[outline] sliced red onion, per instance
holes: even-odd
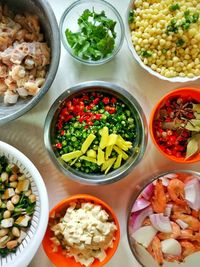
[[[170,179],[174,179],[178,177],[178,175],[174,173],[170,173],[163,176],[164,177]]]
[[[172,204],[168,204],[167,203],[166,208],[164,212],[164,215],[168,217],[170,217],[173,205]]]
[[[200,209],[200,183],[198,178],[194,178],[186,183],[184,190],[185,190],[185,198],[190,208],[191,208],[197,211]]]
[[[180,219],[177,219],[176,222],[183,230],[188,228],[189,226],[189,225]]]
[[[150,204],[150,202],[145,199],[141,197],[139,197],[135,202],[132,208],[131,212],[135,212],[143,209],[149,206]]]
[[[172,232],[172,228],[170,222],[169,217],[164,216],[162,213],[158,213],[160,214],[151,214],[149,217],[152,224],[155,228],[156,229],[161,232],[167,233],[171,233]]]
[[[142,191],[141,195],[147,200],[149,200],[153,195],[154,190],[154,186],[151,182],[150,184],[146,186],[144,190]]]
[[[142,210],[136,212],[131,215],[130,222],[130,228],[132,232],[134,232],[140,228],[142,224],[146,217],[154,213],[153,212],[153,211],[151,206],[148,207]]]
[[[169,185],[169,181],[167,177],[163,176],[164,177],[159,178],[162,182],[163,186],[167,187]]]

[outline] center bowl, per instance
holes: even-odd
[[[67,90],[56,99],[49,111],[45,122],[44,137],[45,145],[53,161],[59,169],[66,175],[71,177],[75,180],[83,183],[92,184],[107,184],[118,181],[127,175],[139,162],[142,158],[144,154],[146,148],[147,140],[147,136],[146,119],[143,112],[141,107],[134,97],[128,92],[119,86],[108,82],[98,81],[92,81],[79,84]],[[66,100],[72,99],[73,97],[81,95],[83,93],[87,93],[90,92],[96,92],[107,93],[112,96],[122,101],[128,107],[135,119],[135,124],[137,136],[134,143],[134,147],[138,147],[138,153],[132,149],[132,154],[128,159],[122,166],[117,169],[112,171],[107,174],[97,174],[95,173],[89,174],[76,170],[69,166],[62,160],[60,160],[60,157],[54,145],[55,139],[56,125],[59,114]]]

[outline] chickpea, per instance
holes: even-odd
[[[7,243],[6,245],[8,249],[12,249],[16,247],[18,243],[17,240],[13,240],[8,242]]]
[[[17,227],[13,227],[12,230],[12,232],[13,236],[18,237],[20,236],[20,231]]]
[[[29,199],[31,202],[32,203],[36,202],[36,196],[33,194],[32,193],[29,197]]]
[[[12,217],[11,216],[11,211],[10,210],[6,210],[5,212],[4,210],[3,217],[5,219]]]
[[[8,234],[9,230],[7,229],[0,229],[0,237],[2,237]]]
[[[18,195],[14,195],[11,199],[11,201],[14,205],[18,203],[20,199],[20,196]]]
[[[17,180],[18,178],[19,177],[15,174],[12,174],[9,178],[10,182],[13,182]]]
[[[6,206],[9,211],[13,211],[14,210],[14,206],[12,202],[10,201],[8,201],[6,205]]]

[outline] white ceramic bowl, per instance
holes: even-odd
[[[4,155],[7,157],[10,163],[15,163],[26,176],[30,179],[32,191],[36,196],[36,204],[35,211],[31,220],[30,228],[28,229],[27,234],[25,238],[22,242],[17,248],[16,253],[11,253],[6,256],[8,257],[2,258],[0,256],[0,267],[24,267],[28,265],[32,259],[35,254],[41,243],[47,227],[49,210],[48,199],[46,188],[42,178],[40,174],[36,168],[30,160],[23,154],[15,148],[1,141],[0,142],[0,156]]]
[[[139,65],[148,72],[152,75],[162,80],[165,80],[171,82],[181,82],[181,83],[185,82],[189,82],[194,81],[198,79],[200,79],[200,76],[196,76],[192,78],[184,77],[177,76],[177,77],[168,78],[155,71],[143,63],[143,62],[137,53],[132,42],[131,37],[131,32],[128,21],[129,13],[131,9],[132,11],[132,7],[135,0],[131,0],[129,5],[127,9],[125,20],[125,33],[128,46],[134,58]]]

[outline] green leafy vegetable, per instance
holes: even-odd
[[[133,23],[135,20],[135,12],[136,11],[132,10],[129,12],[128,21],[129,23]]]
[[[176,42],[176,45],[179,47],[183,46],[185,42],[181,37],[180,40],[179,38]]]
[[[13,253],[17,252],[16,251],[16,249],[11,249],[13,250],[6,248],[0,248],[0,253],[1,257],[5,258],[8,254]]]
[[[36,203],[34,202],[32,203],[28,197],[24,195],[22,195],[18,204],[15,206],[14,213],[15,216],[19,215],[23,212],[27,214],[28,215],[32,215],[34,212]]]
[[[180,6],[177,2],[176,4],[172,4],[169,8],[170,11],[175,11],[180,9]]]
[[[96,61],[106,57],[114,50],[116,34],[115,31],[116,22],[106,17],[105,12],[97,13],[93,10],[93,11],[86,9],[78,19],[78,23],[80,30],[77,32],[73,32],[68,29],[66,29],[65,33],[67,40],[73,51],[75,55],[81,58],[88,60],[90,59]]]
[[[147,50],[142,50],[144,51],[141,51],[140,55],[143,57],[151,57],[153,53],[151,51]]]
[[[187,145],[186,155],[186,159],[187,159],[194,155],[199,151],[200,139],[200,134],[197,134],[193,136],[189,141]]]

